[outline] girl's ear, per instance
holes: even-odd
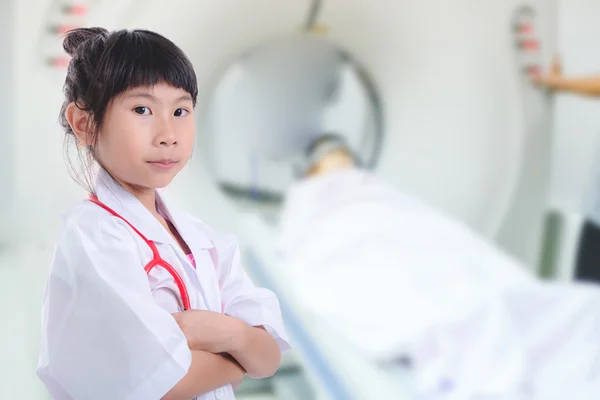
[[[65,111],[65,117],[78,140],[78,144],[84,146],[89,146],[93,145],[93,138],[94,136],[92,131],[93,125],[89,111],[84,110],[77,106],[76,102],[71,102],[67,107]]]

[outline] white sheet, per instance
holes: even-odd
[[[407,354],[413,359],[418,387],[421,393],[445,398],[464,399],[474,395],[524,396],[548,399],[549,393],[561,393],[597,383],[600,375],[600,291],[594,286],[542,284],[516,261],[454,219],[393,188],[370,174],[356,170],[345,170],[302,182],[290,189],[282,215],[280,253],[292,286],[288,294],[320,323],[337,333],[340,338],[373,362],[389,362]]]

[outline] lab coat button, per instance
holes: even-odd
[[[218,388],[215,392],[215,396],[217,400],[223,399],[224,397],[224,392],[223,388]]]

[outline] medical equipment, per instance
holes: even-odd
[[[163,267],[173,278],[175,283],[177,286],[180,293],[182,306],[184,311],[191,309],[189,295],[184,282],[180,274],[175,269],[175,268],[162,258],[154,242],[146,238],[142,233],[123,217],[109,207],[99,201],[97,197],[91,194],[89,200],[123,221],[132,228],[151,249],[153,254],[153,259],[149,262],[148,262],[144,268],[146,274],[149,274],[154,267],[159,266]]]
[[[210,153],[204,158],[222,188],[234,198],[244,197],[243,203],[265,205],[265,199],[277,196],[281,198],[285,190],[303,171],[306,161],[304,151],[325,132],[333,132],[344,138],[347,146],[371,167],[377,160],[378,144],[383,134],[381,117],[372,83],[360,65],[341,48],[322,38],[310,36],[285,35],[265,42],[244,52],[220,76],[211,97],[207,114],[202,121],[210,141],[206,146]],[[255,159],[260,166],[256,176],[248,175],[248,166],[230,162],[223,163],[224,156],[213,157],[222,154],[225,148],[238,159]]]
[[[478,394],[503,395],[526,394],[533,389],[537,399],[548,399],[550,394],[600,384],[600,348],[598,344],[600,292],[595,286],[539,282],[522,264],[456,219],[366,171],[346,168],[305,179],[290,189],[281,217],[277,268],[285,271],[289,283],[285,294],[318,325],[338,338],[338,345],[360,354],[365,360],[387,368],[398,364],[398,360],[409,359],[416,389],[419,394],[445,394],[445,399],[465,399]]]

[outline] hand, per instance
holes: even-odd
[[[190,349],[210,352],[215,354],[222,353],[227,353],[235,349],[239,340],[243,335],[244,330],[250,328],[244,322],[235,318],[216,312],[201,310],[190,310],[173,314],[176,321],[187,339]]]
[[[243,368],[231,355],[227,353],[223,353],[222,356],[228,359],[237,365],[243,373],[243,376],[239,379],[230,383],[233,389],[234,390],[238,389],[243,381],[245,376],[246,376],[246,372]]]
[[[532,78],[534,84],[552,89],[553,89],[557,82],[563,78],[562,69],[562,65],[559,56],[555,55],[553,58],[551,65],[547,73],[541,73],[535,74]]]

